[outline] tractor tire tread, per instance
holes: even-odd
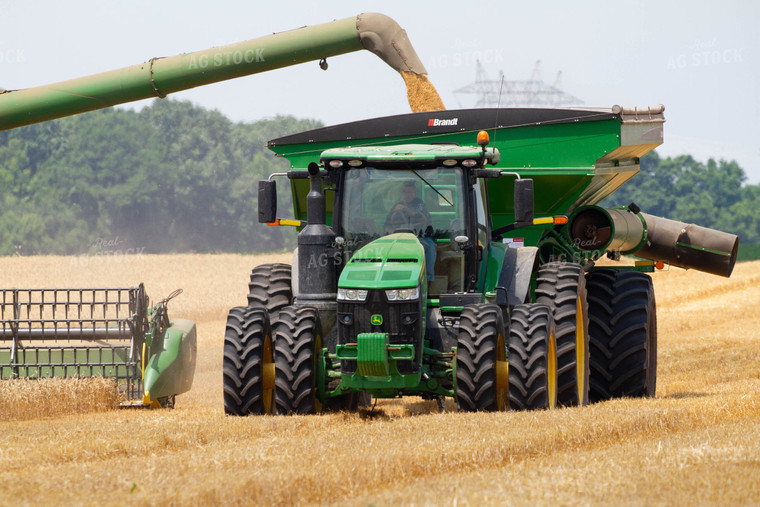
[[[587,277],[589,295],[591,367],[590,397],[593,402],[626,396],[633,397],[654,396],[656,385],[656,307],[651,277],[646,274],[634,271],[606,270],[592,271]]]
[[[274,330],[274,354],[276,367],[275,382],[275,401],[277,413],[282,415],[312,413],[318,408],[315,392],[315,364],[314,357],[318,340],[319,323],[316,309],[304,306],[286,306],[280,310],[279,317]]]
[[[262,372],[265,338],[269,329],[269,319],[266,311],[262,308],[235,307],[229,311],[226,328],[223,355],[223,392],[225,413],[229,415],[242,416],[262,413],[264,409],[262,394]]]
[[[552,310],[549,306],[540,304],[527,304],[514,307],[512,311],[508,343],[509,379],[509,404],[511,410],[528,410],[548,408],[550,404],[549,395],[549,383],[554,380],[549,377],[550,373],[548,364],[549,342],[554,331]]]
[[[497,347],[499,332],[504,336],[504,324],[501,310],[498,306],[490,304],[466,305],[460,316],[457,346],[456,390],[457,402],[460,411],[493,411],[498,409],[496,369]]]
[[[585,356],[584,374],[586,381],[590,375],[587,297],[584,272],[580,265],[567,262],[551,262],[540,267],[537,278],[536,299],[537,304],[547,304],[553,311],[557,356],[558,386],[558,403],[567,406],[584,405],[588,403],[588,393],[578,393],[578,380],[576,347],[578,299],[580,295],[584,334]],[[588,388],[588,380],[584,383]]]
[[[252,269],[248,285],[249,291],[247,298],[249,307],[260,306],[266,308],[270,315],[271,322],[276,322],[280,310],[291,304],[293,299],[291,279],[291,266],[283,263],[270,263],[259,265]]]

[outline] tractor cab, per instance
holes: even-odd
[[[320,159],[325,166],[338,171],[335,201],[333,208],[333,228],[343,251],[343,270],[338,287],[347,287],[397,278],[418,260],[422,289],[431,298],[436,298],[442,293],[475,291],[478,279],[477,272],[489,239],[486,188],[482,180],[475,177],[475,172],[485,164],[498,162],[499,152],[491,148],[463,147],[452,145],[402,145],[389,147],[336,148],[324,151]],[[391,238],[395,241],[410,241],[421,246],[413,249],[418,259],[392,257],[389,264],[381,255]],[[372,259],[385,261],[382,273],[376,272],[378,278],[368,279]]]

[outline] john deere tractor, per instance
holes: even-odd
[[[662,142],[663,107],[629,111],[617,106],[608,110],[534,109],[466,110],[401,115],[323,128],[270,141],[269,148],[290,160],[293,168],[259,183],[259,222],[301,228],[292,265],[266,264],[252,269],[247,306],[230,310],[224,346],[224,406],[228,415],[316,413],[329,407],[349,409],[368,397],[387,398],[414,395],[440,402],[452,397],[461,411],[525,410],[575,405],[621,396],[654,396],[656,382],[657,342],[655,297],[649,273],[663,263],[729,276],[736,260],[737,236],[643,214],[635,204],[616,210],[594,206],[637,172],[640,157]],[[277,218],[276,178],[289,178],[296,217]],[[640,259],[633,266],[596,267],[595,261],[605,255],[617,261],[623,253]]]

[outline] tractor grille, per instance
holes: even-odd
[[[146,312],[147,300],[141,285],[135,288],[95,289],[0,289],[0,379],[19,378],[78,377],[100,376],[116,379],[123,395],[129,399],[142,399],[141,361],[146,325]]]
[[[356,343],[358,333],[378,332],[389,333],[389,343],[394,344],[410,344],[415,346],[415,360],[396,361],[400,373],[407,374],[419,372],[422,352],[422,304],[420,300],[409,302],[388,302],[383,290],[369,290],[366,302],[351,302],[339,301],[338,306],[338,339],[340,344]],[[354,374],[357,368],[356,361],[343,360],[341,367],[343,373]],[[371,324],[371,316],[378,314],[383,316],[383,325],[376,326]]]

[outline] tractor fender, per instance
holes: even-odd
[[[508,306],[511,307],[528,302],[531,277],[538,267],[538,247],[521,247],[519,248],[507,248],[497,286],[506,289]]]

